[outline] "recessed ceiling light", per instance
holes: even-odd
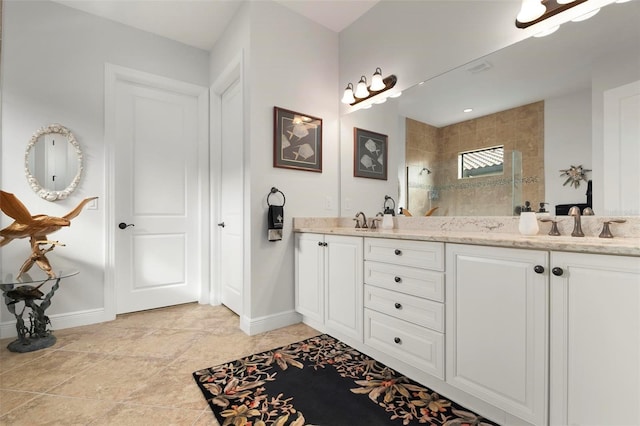
[[[464,113],[468,113],[473,111],[473,109],[471,108],[467,108],[463,110]]]

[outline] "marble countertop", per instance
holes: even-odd
[[[344,226],[342,221],[328,222],[315,221],[300,221],[294,224],[294,232],[299,232],[368,237],[375,238],[386,238],[468,244],[518,248],[550,250],[615,255],[640,256],[640,237],[617,237],[610,239],[606,239],[595,236],[578,237],[564,236],[551,236],[544,234],[532,236],[525,236],[512,232],[492,232],[443,230],[431,229],[415,229],[399,228],[387,230],[356,229],[352,226]]]

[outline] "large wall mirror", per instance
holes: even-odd
[[[49,201],[67,198],[76,188],[80,181],[83,169],[83,157],[81,148],[72,132],[61,124],[53,124],[42,128],[34,133],[27,146],[25,154],[25,171],[27,180],[32,189],[42,198]]]
[[[554,212],[556,205],[586,203],[588,184],[585,180],[579,185],[564,185],[567,179],[560,171],[575,166],[594,170],[585,177],[594,181],[594,198],[602,199],[603,164],[593,147],[603,143],[603,95],[607,90],[640,80],[640,1],[607,5],[595,16],[587,21],[565,23],[557,32],[546,37],[527,39],[409,88],[397,101],[399,135],[391,140],[404,141],[404,163],[399,164],[399,205],[408,207],[414,216],[438,207],[433,215],[462,216],[513,215],[526,200],[537,210],[539,203],[548,203],[547,209]],[[461,174],[461,153],[475,152],[476,167],[492,171],[469,178]],[[502,163],[499,168],[487,149],[502,147]],[[370,110],[354,112],[354,117],[362,117],[380,106],[375,105]],[[349,117],[343,122],[358,126],[356,119]]]

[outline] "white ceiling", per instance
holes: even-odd
[[[217,40],[221,35],[232,18],[245,0],[52,0],[52,1],[133,27],[205,50],[211,50]],[[336,32],[340,32],[376,4],[380,0],[274,0],[284,6]]]

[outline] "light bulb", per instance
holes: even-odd
[[[521,9],[516,18],[518,22],[525,23],[534,21],[542,16],[546,11],[546,7],[542,4],[540,0],[523,0]]]
[[[360,99],[365,98],[369,96],[369,92],[367,88],[366,77],[362,76],[358,84],[357,85],[356,90],[354,94],[355,97]]]
[[[350,104],[355,102],[356,100],[353,93],[353,85],[349,82],[347,86],[345,89],[341,102],[345,104]]]
[[[384,89],[386,87],[383,81],[382,75],[381,72],[381,68],[378,67],[372,77],[372,82],[370,88],[371,91],[380,91]]]

